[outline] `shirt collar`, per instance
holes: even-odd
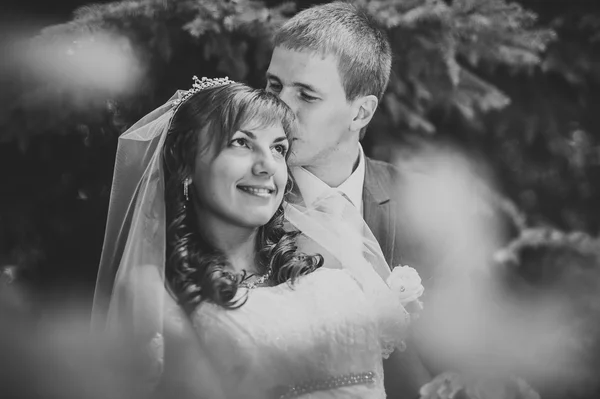
[[[318,198],[326,192],[330,187],[325,183],[309,171],[302,167],[292,168],[292,173],[297,184],[303,199],[306,204],[312,204]],[[359,144],[359,161],[357,167],[353,172],[337,189],[346,195],[357,208],[362,212],[362,199],[365,176],[365,161],[364,152]]]

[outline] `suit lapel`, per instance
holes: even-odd
[[[364,219],[379,243],[386,259],[392,268],[393,267],[395,240],[396,231],[395,224],[396,217],[395,213],[396,209],[395,203],[391,197],[389,190],[393,184],[386,170],[382,170],[378,165],[368,158],[365,158],[366,162],[365,178],[363,194]]]

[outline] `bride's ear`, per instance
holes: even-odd
[[[353,101],[353,118],[350,126],[350,130],[355,131],[359,131],[368,125],[372,118],[377,108],[378,104],[378,100],[376,96],[372,95],[368,95],[366,96],[362,96]]]

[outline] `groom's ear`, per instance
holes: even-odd
[[[372,95],[358,97],[354,102],[354,107],[353,119],[350,126],[350,130],[355,131],[359,131],[368,125],[372,118],[377,108],[378,104],[378,100],[376,96]]]

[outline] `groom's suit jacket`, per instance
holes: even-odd
[[[425,251],[421,238],[413,229],[416,223],[415,217],[407,203],[407,190],[411,190],[416,182],[429,179],[426,174],[413,171],[403,170],[393,165],[365,157],[366,163],[363,196],[364,219],[378,241],[380,245],[386,260],[392,269],[399,265],[408,265],[415,268],[419,273],[426,287],[432,279],[435,257],[430,251]]]
[[[399,170],[390,164],[365,157],[365,176],[363,194],[363,207],[364,219],[378,241],[381,247],[387,262],[392,268],[400,263],[400,258],[401,248],[396,249],[396,233],[397,205],[399,201],[399,190],[395,188],[399,181],[401,181],[401,174]]]

